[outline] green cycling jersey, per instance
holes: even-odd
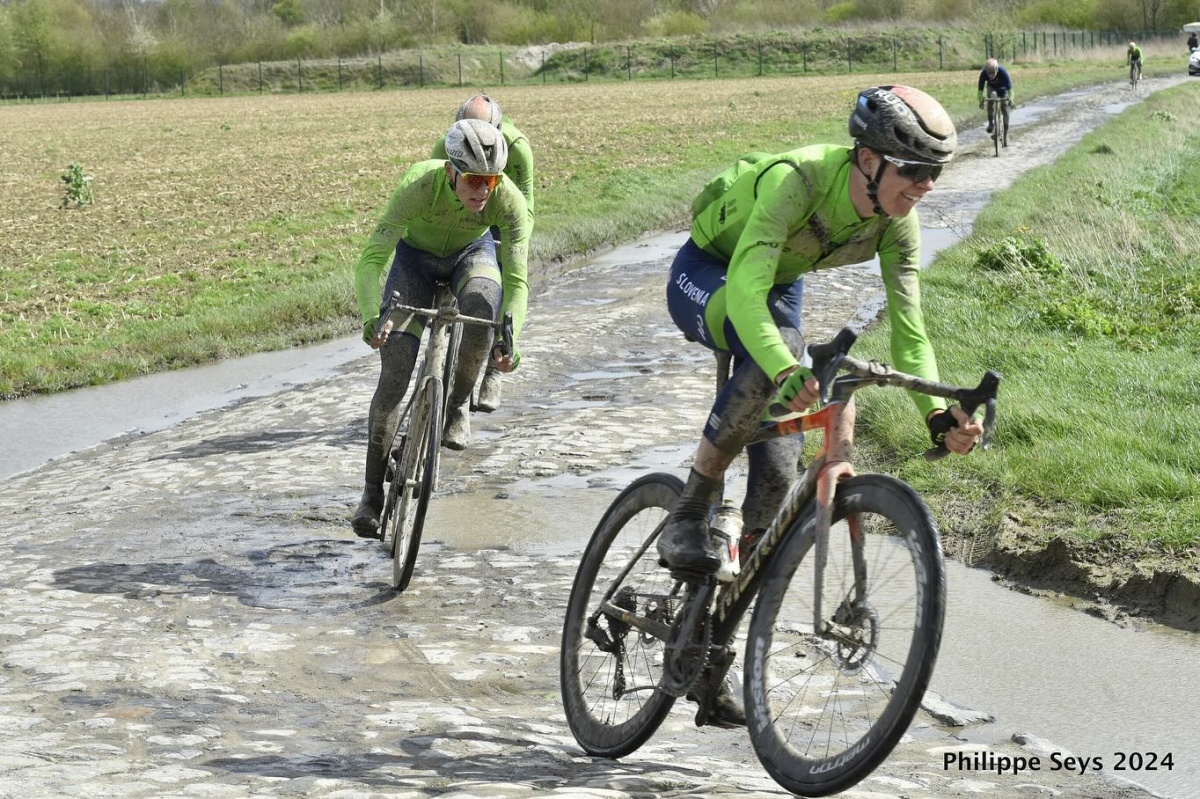
[[[355,268],[356,293],[363,325],[378,317],[382,276],[401,238],[411,246],[441,257],[449,257],[496,226],[501,234],[498,254],[503,292],[502,312],[513,312],[514,340],[524,324],[528,297],[527,264],[531,223],[524,197],[510,178],[503,176],[480,213],[472,213],[465,208],[450,184],[444,160],[429,160],[415,163],[406,171],[363,250]]]
[[[878,253],[891,327],[891,355],[896,368],[929,379],[938,379],[936,361],[924,327],[920,298],[920,226],[915,208],[902,218],[875,216],[860,218],[849,194],[850,148],[836,145],[814,145],[776,155],[757,154],[717,178],[728,182],[726,190],[704,203],[705,193],[693,207],[692,239],[704,250],[728,262],[726,290],[728,316],[755,362],[772,378],[796,365],[796,360],[784,342],[767,306],[768,294],[774,285],[790,284],[811,271],[870,261]],[[912,392],[913,400],[924,415],[946,406],[940,400]]]
[[[532,150],[526,137],[507,117],[502,120],[500,131],[508,146],[508,159],[504,172],[514,183],[525,198],[528,211],[532,216],[534,206],[533,197],[533,159]],[[435,142],[430,158],[446,159],[445,141],[444,137]]]
[[[1136,46],[1132,46],[1127,49],[1127,64],[1135,60],[1140,62],[1143,58],[1143,56],[1141,48]]]

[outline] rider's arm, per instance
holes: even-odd
[[[511,312],[513,316],[513,332],[514,344],[520,333],[526,316],[528,296],[528,255],[532,222],[523,196],[511,179],[505,174],[483,211],[485,223],[499,227],[501,235],[498,259],[501,270],[503,295],[502,313]]]
[[[984,97],[984,91],[987,80],[986,70],[981,70],[977,84],[977,101],[982,104]]]
[[[438,139],[433,146],[430,156],[431,159],[439,159],[443,160],[447,159],[447,155],[445,147],[445,137],[444,137]]]
[[[502,131],[509,145],[508,160],[505,173],[515,184],[525,199],[528,212],[531,218],[534,212],[533,195],[534,178],[533,169],[533,154],[527,138],[506,119],[502,124]]]
[[[813,198],[809,194],[809,183],[791,164],[780,163],[764,171],[758,181],[755,198],[747,197],[742,201],[754,203],[729,262],[726,285],[728,316],[743,343],[755,361],[773,381],[799,364],[783,340],[768,306],[768,294],[774,286],[782,248],[789,238],[792,225],[811,214]]]
[[[905,218],[892,220],[881,239],[879,252],[881,272],[885,287],[888,320],[891,328],[891,355],[894,365],[901,371],[931,380],[938,380],[938,369],[932,346],[926,333],[921,305],[919,256],[920,250],[920,231],[917,211],[913,210]],[[934,411],[947,407],[944,400],[916,392],[909,393],[924,418]]]
[[[381,276],[405,231],[407,225],[430,195],[430,183],[433,173],[417,164],[408,169],[393,193],[384,211],[361,253],[355,268],[355,284],[358,306],[364,327],[378,317],[381,294]]]

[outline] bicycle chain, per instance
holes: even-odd
[[[659,687],[666,694],[677,698],[686,695],[707,667],[712,635],[712,623],[709,607],[715,591],[715,578],[710,577],[702,582],[689,582],[685,600],[665,646],[663,672]]]

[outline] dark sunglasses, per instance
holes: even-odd
[[[460,177],[466,180],[469,187],[476,190],[486,188],[489,192],[494,190],[500,179],[500,175],[488,174],[480,174],[460,171],[455,167],[455,173]]]
[[[884,154],[883,158],[894,165],[899,176],[918,184],[929,178],[937,180],[943,169],[943,165],[924,163],[926,162],[907,161]]]

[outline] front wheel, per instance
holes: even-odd
[[[413,408],[408,429],[397,462],[397,472],[394,482],[399,488],[399,498],[395,509],[391,516],[391,551],[393,563],[393,588],[402,593],[408,586],[414,569],[429,501],[434,487],[436,460],[440,439],[442,418],[441,409],[442,385],[435,379],[426,377],[422,380],[413,399]]]
[[[665,640],[644,628],[669,630],[685,600],[684,587],[659,566],[655,541],[684,488],[681,480],[671,474],[655,473],[640,477],[620,493],[601,518],[584,553],[571,590],[564,624],[560,660],[560,681],[563,704],[570,729],[580,746],[591,755],[618,758],[635,751],[654,733],[676,700],[660,688],[664,673]],[[623,613],[646,622],[642,628],[633,625]]]
[[[781,550],[773,557],[752,618],[747,645],[744,688],[749,731],[759,759],[774,779],[787,790],[805,796],[823,796],[847,789],[871,773],[886,758],[912,720],[931,677],[940,642],[945,609],[945,575],[937,529],[927,507],[911,488],[897,479],[879,475],[861,475],[838,485],[821,597],[823,633],[814,631],[814,567],[804,562],[814,542],[816,521],[813,503],[789,531]]]

